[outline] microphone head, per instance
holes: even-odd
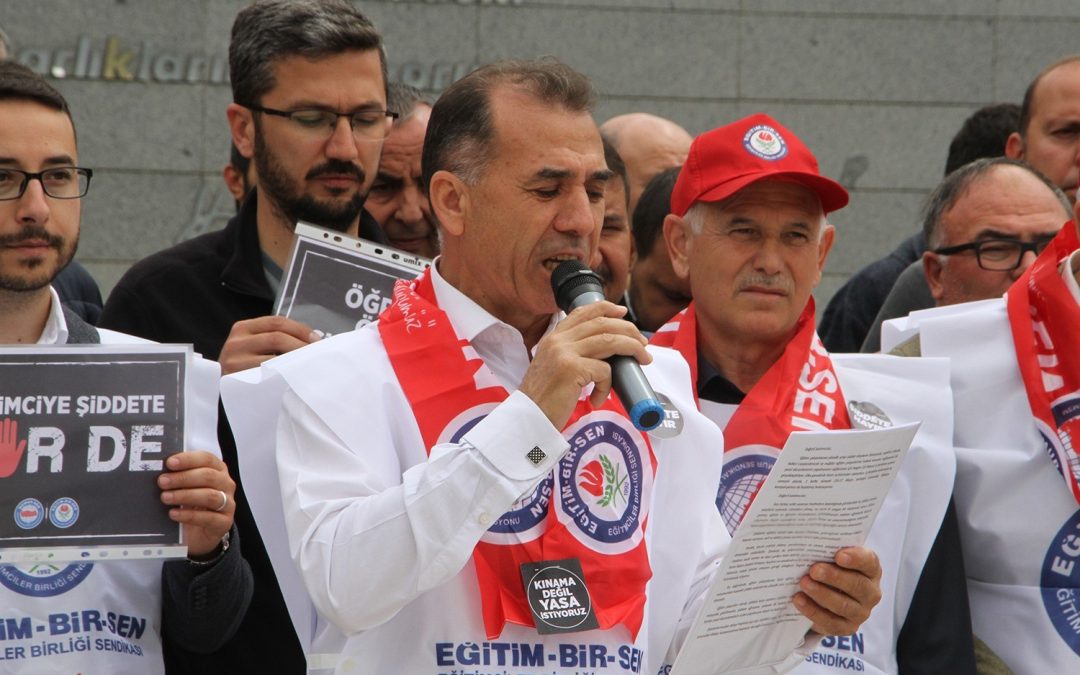
[[[551,283],[557,305],[562,311],[569,313],[573,306],[573,300],[583,293],[592,291],[603,295],[603,285],[599,276],[583,263],[577,260],[568,260],[559,264],[551,274]]]

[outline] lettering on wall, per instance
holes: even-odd
[[[83,35],[70,47],[29,47],[18,50],[16,60],[41,75],[50,78],[128,82],[176,83],[228,85],[228,60],[225,54],[184,53],[161,48],[148,41],[126,41],[116,36],[97,38]],[[390,64],[388,77],[425,91],[440,92],[476,67],[469,62],[436,61],[418,62],[410,61],[398,64]]]

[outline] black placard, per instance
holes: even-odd
[[[164,469],[165,458],[184,449],[185,378],[189,353],[184,347],[139,347],[139,352],[119,352],[114,349],[44,348],[0,351],[0,561],[35,559],[46,550],[64,549],[48,559],[99,557],[76,551],[92,547],[137,547],[139,556],[176,555],[159,549],[181,545],[181,527],[169,518],[156,481]]]
[[[527,599],[537,632],[541,634],[550,634],[580,632],[597,628],[598,623],[579,560],[574,558],[521,564],[521,572]]]
[[[301,223],[297,225],[294,247],[275,309],[276,313],[305,323],[325,336],[351,331],[375,320],[391,301],[393,286],[398,279],[414,279],[431,264],[427,259],[382,245]]]

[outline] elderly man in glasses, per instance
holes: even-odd
[[[951,173],[933,192],[925,208],[924,227],[930,249],[923,254],[924,271],[934,300],[938,306],[1000,297],[1027,268],[1071,215],[1070,205],[1062,191],[1035,169],[1021,162],[1005,158],[988,158],[975,161]]]
[[[251,4],[239,12],[233,26],[229,52],[233,102],[226,109],[233,142],[241,154],[254,159],[259,182],[228,226],[157,253],[135,265],[114,288],[101,319],[101,325],[164,342],[193,343],[197,352],[220,362],[224,373],[250,368],[275,355],[301,348],[316,339],[310,327],[272,314],[274,297],[294,240],[294,227],[298,220],[385,243],[385,235],[363,207],[378,167],[382,147],[395,115],[387,107],[386,66],[380,34],[366,17],[345,1],[274,0]],[[241,499],[236,520],[257,582],[252,607],[236,636],[226,648],[203,660],[176,650],[167,654],[170,668],[179,672],[222,673],[253,672],[302,673],[307,669],[270,563],[246,501]],[[238,475],[234,441],[228,426],[223,424],[220,442],[227,463]]]

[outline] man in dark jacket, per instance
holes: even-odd
[[[292,246],[296,221],[302,220],[350,235],[385,242],[385,236],[363,208],[393,116],[386,110],[386,66],[380,36],[369,20],[345,2],[312,2],[262,2],[241,10],[234,24],[230,46],[230,65],[234,102],[226,108],[233,142],[242,155],[254,158],[260,183],[225,228],[182,243],[140,261],[120,280],[107,302],[99,325],[164,342],[191,342],[203,356],[219,361],[225,374],[259,365],[273,356],[301,347],[317,338],[308,325],[272,314],[273,300]],[[178,649],[166,654],[168,666],[178,672],[223,673],[255,672],[304,673],[305,663],[264,546],[239,485],[237,523],[257,583],[250,611],[232,642],[205,660]],[[234,477],[239,475],[234,441],[224,420],[219,433],[223,455]]]

